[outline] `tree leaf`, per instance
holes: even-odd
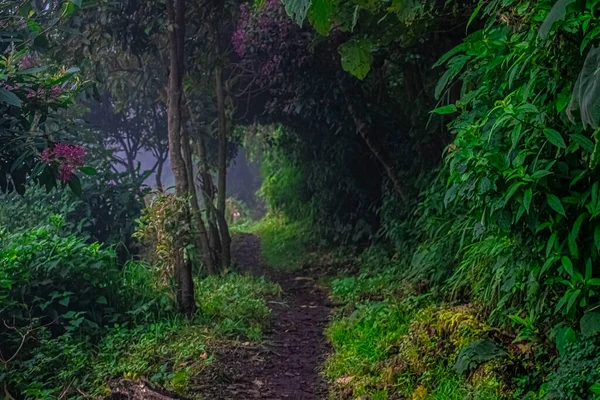
[[[531,188],[529,188],[524,192],[523,199],[523,205],[526,211],[529,213],[529,209],[531,204],[533,194]]]
[[[577,336],[575,332],[572,328],[563,328],[558,331],[556,338],[556,345],[560,355],[563,356],[566,350],[566,346],[571,343],[573,343],[577,340]]]
[[[83,166],[78,169],[81,171],[81,172],[89,176],[93,176],[97,175],[97,172],[95,168],[88,166]]]
[[[82,192],[82,187],[81,182],[77,176],[73,176],[68,182],[68,184],[73,193],[78,196],[81,196]]]
[[[343,69],[359,79],[364,79],[370,70],[373,58],[371,51],[372,43],[369,39],[353,39],[339,46],[338,51],[340,55]]]
[[[534,172],[531,176],[531,178],[536,180],[552,174],[552,172],[547,170],[541,170]]]
[[[12,106],[21,107],[21,101],[19,97],[10,91],[4,88],[0,87],[0,102],[2,102]]]
[[[576,0],[558,0],[550,11],[542,24],[540,28],[539,35],[542,38],[546,38],[554,23],[565,18],[568,5],[574,2]]]
[[[573,275],[573,266],[571,261],[568,257],[564,256],[561,259],[561,263],[566,272],[571,276]]]
[[[555,211],[561,215],[566,216],[566,214],[563,206],[562,203],[558,197],[553,194],[547,194],[547,202],[550,207]]]
[[[590,153],[593,153],[594,149],[594,143],[588,138],[580,134],[573,134],[569,137],[574,141],[582,148],[586,151]]]
[[[562,148],[566,148],[566,145],[564,140],[558,131],[555,130],[550,128],[545,128],[544,130],[544,134],[549,142],[556,146],[557,147]]]
[[[585,336],[591,336],[595,335],[600,332],[600,313],[596,312],[589,312],[582,317],[580,321],[580,325],[581,333]]]
[[[327,36],[329,33],[331,28],[333,13],[333,0],[312,0],[312,3],[308,11],[308,19],[311,24],[320,35]]]
[[[439,107],[431,111],[430,113],[433,113],[442,115],[451,114],[457,112],[457,108],[454,104],[450,104],[445,106]]]
[[[311,5],[311,0],[281,0],[284,5],[286,13],[295,20],[298,25],[301,26],[306,18],[309,9]]]

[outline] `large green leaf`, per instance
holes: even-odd
[[[306,18],[309,9],[311,5],[311,0],[282,0],[287,14],[295,20],[297,24],[301,26]]]
[[[13,106],[20,107],[21,107],[21,101],[18,96],[4,88],[0,87],[0,102],[2,102]]]
[[[558,0],[548,14],[541,27],[540,26],[539,37],[546,38],[554,23],[565,18],[568,6],[576,0]]]
[[[556,146],[560,148],[566,148],[566,145],[564,140],[558,131],[555,130],[550,128],[545,128],[544,130],[544,134],[549,142]]]
[[[581,333],[585,336],[591,336],[595,335],[600,332],[600,313],[596,312],[589,312],[582,317],[580,321],[580,325]]]
[[[560,355],[564,355],[566,351],[566,348],[568,344],[576,342],[577,338],[575,331],[571,328],[562,328],[558,330],[556,337],[556,345]]]
[[[457,373],[461,374],[487,361],[497,358],[505,356],[506,352],[498,345],[493,341],[489,339],[483,339],[472,342],[460,350],[455,366]]]
[[[308,17],[309,21],[318,33],[324,36],[328,35],[331,28],[334,7],[333,0],[312,0],[312,4],[308,12]]]
[[[372,43],[369,39],[353,39],[339,46],[338,50],[340,55],[343,69],[359,79],[364,79],[370,70],[373,58],[371,53]]]
[[[560,214],[564,216],[566,216],[566,214],[563,206],[562,203],[558,197],[552,194],[547,194],[547,201],[549,206],[555,211]]]
[[[448,105],[439,107],[431,111],[431,113],[439,114],[442,115],[451,114],[457,112],[457,108],[454,104],[450,104]]]

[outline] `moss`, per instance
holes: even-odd
[[[334,346],[335,352],[326,363],[325,375],[333,381],[336,392],[352,393],[353,398],[364,396],[369,399],[376,399],[376,393],[388,393],[390,397],[399,396],[415,399],[452,399],[479,398],[489,400],[506,397],[508,385],[504,382],[501,364],[492,362],[482,365],[466,378],[457,374],[453,368],[460,349],[473,341],[488,337],[490,327],[477,316],[477,309],[472,306],[429,306],[413,312],[400,301],[382,303],[367,303],[359,306],[353,315],[336,320],[328,330],[328,336]]]

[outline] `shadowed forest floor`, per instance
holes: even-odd
[[[324,327],[330,315],[331,307],[326,290],[318,286],[315,281],[309,269],[289,272],[274,269],[266,265],[260,256],[260,243],[256,236],[249,234],[242,234],[237,240],[233,250],[236,263],[240,272],[265,277],[281,286],[283,293],[281,299],[269,302],[269,306],[272,310],[271,323],[265,334],[263,343],[259,345],[244,343],[237,347],[223,347],[217,351],[215,362],[204,375],[206,381],[200,388],[205,399],[327,399],[327,387],[318,372],[327,352],[327,342],[323,334]]]

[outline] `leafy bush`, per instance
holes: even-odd
[[[548,376],[548,382],[545,386],[544,391],[550,399],[581,399],[600,398],[600,363],[598,356],[600,348],[597,337],[591,337],[589,338],[583,338],[573,343],[567,344],[564,353],[557,362],[559,367]]]
[[[20,327],[26,326],[32,323],[50,324],[59,333],[66,331],[86,335],[98,335],[102,326],[114,322],[114,308],[121,308],[120,299],[116,290],[118,286],[119,272],[116,266],[114,250],[104,248],[99,244],[87,244],[81,239],[69,234],[65,235],[62,231],[64,220],[57,216],[52,218],[52,225],[5,236],[0,253],[0,266],[2,307],[0,311],[5,319],[13,321]]]

